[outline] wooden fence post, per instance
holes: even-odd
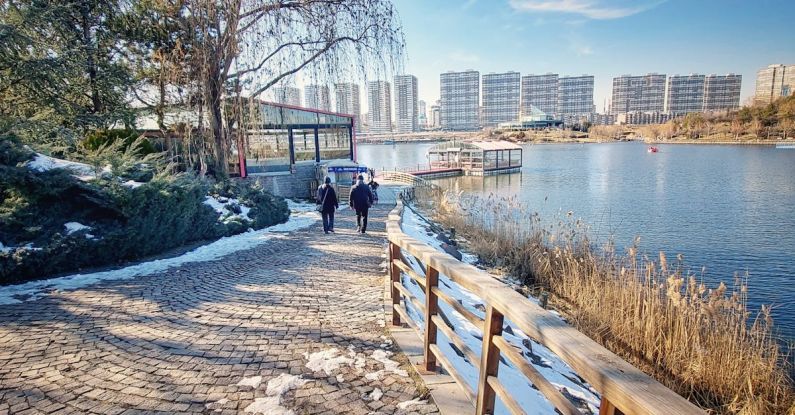
[[[486,311],[483,332],[483,340],[480,369],[478,384],[476,410],[476,415],[494,414],[494,410],[496,394],[494,390],[487,381],[490,376],[496,377],[498,373],[500,353],[499,349],[493,342],[493,336],[502,334],[503,320],[503,315],[488,304]]]
[[[390,284],[392,304],[393,304],[392,311],[392,324],[395,326],[401,326],[400,317],[394,305],[400,305],[400,293],[394,284],[396,283],[401,283],[401,271],[397,266],[395,262],[401,260],[400,246],[390,242],[390,254],[391,284]]]
[[[438,300],[437,296],[432,289],[438,286],[438,271],[429,265],[426,268],[425,282],[425,310],[426,308],[424,335],[424,354],[425,370],[430,371],[435,371],[436,367],[436,356],[431,352],[430,347],[432,344],[436,344],[437,334],[437,329],[436,325],[431,319],[438,314]]]

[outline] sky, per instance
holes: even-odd
[[[418,77],[419,97],[430,105],[439,98],[439,75],[444,72],[472,69],[485,73],[515,71],[523,75],[553,72],[562,75],[595,75],[595,103],[597,112],[603,112],[605,101],[610,99],[613,77],[625,74],[639,75],[653,72],[668,74],[718,74],[735,73],[743,75],[741,103],[752,96],[757,70],[773,63],[795,64],[795,1],[746,0],[393,0],[399,12],[406,42],[403,71]],[[363,90],[362,103],[366,109],[366,97]]]

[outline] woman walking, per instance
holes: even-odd
[[[335,210],[339,208],[338,199],[335,191],[331,184],[330,176],[325,178],[325,183],[318,188],[316,196],[316,202],[318,205],[318,209],[321,213],[323,224],[324,233],[334,232],[334,218]]]

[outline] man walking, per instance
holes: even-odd
[[[363,234],[366,233],[369,209],[373,203],[373,195],[368,185],[364,183],[364,179],[362,175],[359,174],[356,185],[351,188],[349,199],[350,206],[356,211],[358,228],[357,231]]]
[[[334,232],[334,218],[335,210],[339,208],[338,199],[335,191],[331,184],[331,179],[327,176],[325,179],[325,183],[318,188],[316,198],[319,210],[320,210],[323,222],[323,228],[325,233]]]

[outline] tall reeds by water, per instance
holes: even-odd
[[[729,286],[723,283],[710,287],[686,267],[681,255],[672,261],[662,252],[654,258],[639,254],[636,245],[620,253],[610,241],[599,247],[589,239],[589,227],[566,212],[551,224],[517,200],[492,197],[487,198],[428,189],[417,191],[417,202],[434,220],[465,238],[466,247],[486,264],[500,269],[528,286],[551,292],[551,301],[579,330],[713,414],[795,414],[795,394],[791,377],[791,357],[775,338],[769,306],[755,312],[748,308],[746,277],[736,275]]]

